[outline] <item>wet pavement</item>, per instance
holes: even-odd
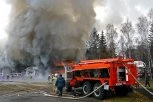
[[[96,102],[94,101],[98,102],[102,102],[102,100],[98,100],[90,97],[78,100],[64,99],[66,98],[56,97],[46,96],[41,94],[35,93],[29,93],[22,95],[23,94],[18,94],[10,96],[4,96],[0,97],[0,102],[73,102],[71,101],[76,102]]]

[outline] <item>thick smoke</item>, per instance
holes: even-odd
[[[95,22],[95,16],[94,7],[95,1],[93,0],[8,0],[8,3],[11,4],[12,9],[10,16],[10,22],[8,27],[9,41],[8,39],[7,50],[8,56],[15,60],[28,63],[32,63],[35,65],[39,65],[40,63],[44,65],[48,65],[47,64],[51,59],[54,60],[77,59],[82,59],[84,54],[84,42],[88,37],[90,30],[92,30],[93,26]]]

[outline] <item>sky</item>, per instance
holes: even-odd
[[[127,18],[132,21],[136,23],[138,17],[144,15],[146,15],[151,8],[153,8],[153,0],[103,0],[101,1],[103,5],[100,5],[95,8],[95,10],[97,15],[96,18],[97,22],[96,23],[96,28],[100,30],[103,29],[105,29],[105,26],[110,23],[115,25],[117,26],[126,21]]]
[[[97,22],[96,23],[96,27],[98,30],[105,29],[105,26],[110,23],[116,25],[118,25],[125,21],[127,18],[131,20],[132,21],[136,22],[137,18],[142,15],[146,15],[148,13],[149,9],[153,8],[153,0],[101,0],[101,4],[100,2],[96,8],[95,6],[96,18]],[[0,10],[0,42],[4,42],[6,41],[8,36],[7,35],[5,31],[7,25],[9,21],[8,17],[10,12],[11,8],[9,5],[4,2],[6,0],[0,0],[0,5],[1,3]]]

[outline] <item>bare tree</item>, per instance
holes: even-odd
[[[119,55],[120,57],[121,55],[124,59],[125,56],[126,58],[125,53],[127,47],[126,44],[127,46],[126,41],[123,35],[121,35],[118,42],[118,47],[120,48]]]
[[[141,39],[140,38],[141,43],[140,44],[144,46],[144,49],[143,50],[148,52],[144,54],[146,55],[143,57],[147,58],[148,61],[145,62],[149,65],[147,66],[150,66],[150,50],[148,38],[149,36],[149,22],[147,18],[148,17],[142,16],[138,18],[137,29]]]
[[[149,20],[149,34],[148,38],[149,42],[149,49],[150,53],[149,51],[150,55],[150,66],[153,67],[153,54],[151,53],[153,50],[152,51],[153,47],[152,49],[153,45],[153,9],[150,9],[148,14]]]
[[[148,15],[149,19],[152,20],[153,20],[153,9],[150,9]]]
[[[118,36],[116,29],[113,24],[108,24],[106,27],[106,37],[109,50],[112,57],[115,57],[115,49],[116,51],[115,47],[116,49],[115,42],[115,41]]]
[[[139,34],[141,38],[140,41],[141,39],[142,43],[144,43],[146,46],[148,42],[148,40],[147,42],[148,36],[149,23],[146,17],[142,16],[138,18],[137,29]]]
[[[132,40],[134,33],[135,30],[134,29],[131,22],[127,19],[127,22],[123,23],[121,26],[121,31],[124,37],[126,38],[127,42],[127,46],[128,56],[127,57],[131,58],[131,51],[133,44],[133,40]]]

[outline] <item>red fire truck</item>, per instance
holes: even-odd
[[[132,86],[132,85],[136,85],[137,83],[133,77],[138,77],[136,65],[135,66],[134,61],[133,59],[129,59],[113,58],[114,59],[109,59],[91,60],[85,60],[73,66],[73,72],[72,70],[73,76],[73,77],[71,81],[70,82],[70,87],[76,87],[74,88],[81,87],[82,87],[83,94],[86,95],[97,89],[102,84],[107,82],[108,83],[101,88],[93,93],[93,95],[97,98],[102,99],[111,94],[114,94],[127,95],[127,93],[131,90]],[[130,74],[127,72],[130,71],[133,75],[133,76]]]

